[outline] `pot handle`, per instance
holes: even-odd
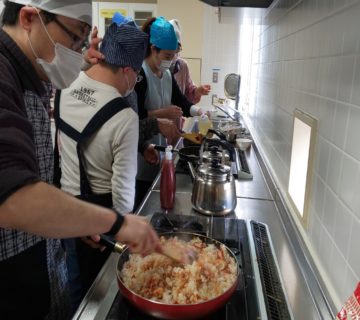
[[[220,139],[225,141],[227,140],[225,134],[221,132],[218,130],[210,128],[210,130],[209,128],[207,134],[210,133],[214,134],[220,138]]]
[[[126,247],[126,245],[120,243],[115,241],[111,238],[108,236],[104,235],[100,235],[100,239],[99,243],[112,250],[113,251],[121,254],[125,249]]]
[[[154,145],[154,149],[158,151],[164,152],[166,151],[166,147],[164,146],[158,145]],[[173,148],[172,147],[171,152],[175,153],[173,152],[178,152],[179,150]]]
[[[195,170],[191,162],[189,161],[188,162],[187,161],[188,167],[190,171],[190,175],[192,179],[193,182],[195,180],[195,176],[196,176]]]
[[[217,145],[222,147],[227,150],[228,150],[231,163],[232,162],[234,162],[236,157],[235,153],[235,149],[231,144],[226,141],[217,140],[206,138],[205,137],[203,145],[207,143],[211,145]]]

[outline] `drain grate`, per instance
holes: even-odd
[[[286,300],[281,283],[277,268],[272,251],[266,227],[262,224],[251,220],[251,225],[255,247],[259,268],[263,289],[263,293],[267,310],[268,319],[275,320],[291,319]]]

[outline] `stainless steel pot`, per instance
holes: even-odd
[[[241,125],[241,124],[235,121],[221,121],[218,126],[217,130],[224,134],[228,142],[233,143],[237,140],[235,139],[241,136],[241,135],[245,129]]]
[[[224,161],[225,164],[230,165],[230,157],[228,153],[226,148],[222,151],[219,150],[219,145],[215,142],[213,142],[217,140],[213,139],[208,139],[205,141],[203,156],[203,162],[206,163],[210,163],[213,159],[217,159],[221,161],[225,160]],[[207,133],[206,138],[213,137],[211,136],[216,135],[221,141],[226,142],[226,136],[218,130],[213,129],[209,129]]]
[[[245,129],[240,123],[236,121],[226,120],[213,120],[213,126],[215,130],[216,131],[221,133],[225,138],[225,140],[231,143],[235,142],[237,138],[243,136],[246,131],[246,127]],[[224,140],[224,138],[220,139]]]
[[[210,163],[203,163],[202,154],[202,149],[200,152],[200,163],[197,172],[189,161],[188,164],[193,180],[193,187],[191,200],[193,209],[205,215],[223,216],[232,212],[235,208],[237,203],[236,196],[235,184],[231,169],[229,166],[223,164],[223,161],[219,161],[218,159],[212,159]],[[216,143],[229,151],[230,159],[232,162],[234,158],[234,149],[225,142],[220,141],[216,141]]]

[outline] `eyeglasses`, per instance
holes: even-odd
[[[73,41],[73,45],[72,43],[71,49],[75,51],[82,51],[86,50],[89,46],[89,43],[87,39],[88,38],[82,39],[77,35],[66,27],[63,23],[61,23],[58,19],[54,18],[53,20]]]

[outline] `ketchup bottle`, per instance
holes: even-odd
[[[167,146],[165,152],[165,157],[162,163],[160,183],[160,197],[161,207],[164,209],[172,209],[174,206],[176,186],[176,181],[175,170],[173,161],[172,156],[172,146]]]

